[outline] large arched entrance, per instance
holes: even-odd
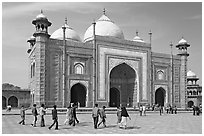
[[[194,103],[193,101],[189,101],[188,103],[188,107],[191,108],[193,108],[191,107],[195,104]]]
[[[18,101],[17,97],[13,96],[9,97],[8,101],[8,105],[11,105],[11,107],[18,107]]]
[[[133,68],[132,68],[128,65],[125,63],[123,63],[113,68],[110,73],[110,89],[109,106],[114,107],[118,106],[121,104],[127,106],[132,106],[133,104],[133,96],[135,84],[136,74]]]
[[[157,104],[163,106],[164,106],[165,92],[165,90],[161,87],[157,89],[155,93],[155,104]]]
[[[110,99],[111,97],[109,105],[111,107],[119,107],[120,105],[120,93],[118,89],[113,87],[113,88],[110,89]]]
[[[79,102],[80,103],[80,107],[85,107],[86,105],[86,87],[83,85],[79,83],[78,83],[74,85],[73,85],[71,89],[71,103],[78,103]]]
[[[2,96],[2,108],[5,109],[6,107],[6,97]]]

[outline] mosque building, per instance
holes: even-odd
[[[89,27],[87,29],[82,40],[75,30],[67,24],[66,19],[64,25],[59,27],[53,34],[49,35],[48,30],[52,24],[45,15],[41,12],[32,22],[35,28],[33,36],[28,41],[31,47],[28,49],[29,67],[29,87],[31,94],[32,103],[39,105],[43,103],[49,107],[55,104],[59,107],[67,107],[70,102],[78,102],[80,107],[91,107],[97,102],[99,106],[116,107],[122,104],[129,107],[137,107],[144,104],[150,105],[157,104],[164,106],[170,104],[182,108],[187,108],[187,58],[189,55],[186,48],[190,47],[187,41],[182,38],[176,46],[179,52],[177,55],[158,53],[152,51],[152,45],[142,40],[139,36],[137,32],[135,37],[131,40],[126,40],[123,32],[104,12],[100,18]],[[153,33],[150,32],[150,40]]]
[[[198,106],[202,105],[202,88],[197,82],[199,79],[196,75],[195,73],[190,70],[190,71],[187,72],[187,103],[189,108],[191,108],[193,105]]]

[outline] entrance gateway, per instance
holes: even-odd
[[[123,63],[116,66],[111,70],[110,75],[110,79],[109,102],[109,106],[112,107],[116,107],[122,105],[120,104],[131,107],[133,106],[133,98],[135,83],[136,77],[136,73],[133,68],[132,68],[128,65],[125,63]]]

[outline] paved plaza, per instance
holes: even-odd
[[[119,128],[116,123],[117,118],[115,114],[107,114],[107,127],[103,128],[102,126],[97,129],[94,129],[93,126],[91,115],[90,113],[76,114],[80,122],[74,127],[62,124],[66,118],[65,114],[59,114],[59,130],[54,130],[54,126],[51,130],[48,130],[48,126],[52,123],[51,115],[46,115],[45,119],[46,123],[46,127],[39,127],[39,117],[38,120],[37,127],[33,127],[30,125],[33,119],[32,115],[26,115],[26,125],[19,125],[18,123],[20,119],[20,115],[2,115],[2,133],[5,134],[202,134],[202,116],[194,116],[189,112],[185,113],[171,114],[165,114],[160,116],[158,111],[156,112],[147,112],[147,116],[139,116],[139,113],[130,112],[131,120],[128,120],[128,128],[124,130]]]

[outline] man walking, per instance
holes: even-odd
[[[56,130],[58,130],[58,120],[57,111],[56,107],[58,106],[54,105],[53,108],[55,109],[52,110],[52,114],[53,124],[47,128],[50,129],[52,128],[54,124],[56,124],[55,129]]]
[[[92,115],[94,122],[94,128],[97,129],[98,119],[99,115],[99,111],[98,104],[95,104],[95,106],[92,111]]]
[[[195,111],[196,111],[195,105],[193,105],[193,115],[195,115]]]
[[[79,122],[78,118],[77,120],[76,111],[77,106],[78,107],[76,102],[73,106],[73,112],[74,118],[78,124]]]
[[[163,107],[161,105],[159,106],[160,116],[161,116],[163,112]]]
[[[37,114],[36,104],[33,104],[32,113],[32,114],[34,117],[33,123],[31,125],[34,127],[36,127],[37,118],[38,112]]]
[[[22,106],[20,110],[20,115],[22,120],[18,123],[21,124],[22,122],[22,125],[25,125],[25,111],[28,109],[24,108],[24,106]]]

